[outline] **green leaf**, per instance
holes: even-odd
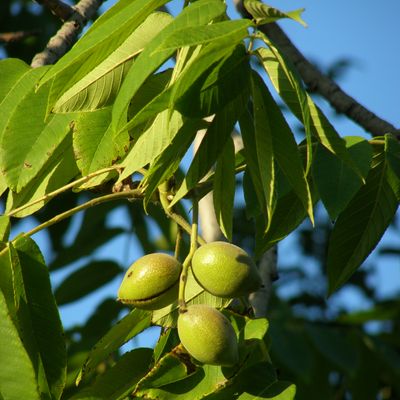
[[[103,109],[92,112],[84,113],[80,113],[74,125],[73,132],[73,144],[78,166],[82,173],[82,175],[86,175],[90,173],[109,166],[124,154],[129,144],[129,135],[125,130],[118,135],[112,130],[110,123],[111,117],[111,108],[108,107]],[[95,180],[90,184],[94,185]]]
[[[152,359],[153,353],[151,349],[145,348],[139,348],[126,353],[110,368],[103,373],[99,375],[90,387],[83,389],[83,391],[72,397],[70,400],[87,398],[85,396],[95,396],[95,398],[112,400],[123,399],[131,393],[135,388],[140,379],[148,372]]]
[[[304,221],[307,216],[301,201],[294,191],[292,190],[278,198],[271,223],[267,232],[265,232],[263,221],[260,216],[256,221],[256,244],[255,249],[256,257],[261,257],[264,252],[283,239],[293,231]],[[314,204],[320,199],[315,191],[314,185],[310,183],[310,189]]]
[[[0,357],[2,365],[0,369],[0,380],[1,396],[6,400],[18,400],[25,399],[40,400],[36,379],[35,372],[30,359],[18,334],[18,332],[9,313],[3,293],[0,290]]]
[[[16,192],[21,191],[39,172],[46,163],[53,157],[56,150],[70,131],[69,125],[72,115],[53,115],[45,123],[45,114],[48,95],[48,85],[35,92],[35,83],[45,70],[39,69],[38,74],[26,74],[23,87],[14,88],[14,91],[9,93],[2,106],[5,111],[0,120],[0,158],[1,168],[9,186]],[[14,96],[19,95],[18,101]]]
[[[246,321],[246,324],[244,330],[244,340],[257,339],[258,339],[262,340],[266,334],[268,330],[269,324],[268,320],[265,318],[259,318],[255,319],[250,319]]]
[[[299,9],[287,12],[283,12],[275,8],[263,3],[258,0],[244,0],[244,6],[247,11],[252,15],[258,25],[274,22],[280,19],[285,18],[289,18],[299,23],[305,27],[307,27],[307,25],[300,16],[304,10],[304,8]]]
[[[302,161],[293,134],[290,129],[280,110],[262,79],[258,74],[253,73],[253,97],[257,96],[257,103],[253,98],[254,104],[254,123],[256,131],[256,135],[267,136],[270,138],[268,143],[264,143],[263,147],[272,146],[269,151],[274,153],[268,158],[268,163],[271,164],[271,157],[277,162],[281,170],[288,182],[300,199],[310,218],[313,224],[313,207],[312,200]],[[267,201],[268,218],[272,218],[272,211],[274,204],[274,173],[267,174],[266,169],[261,176],[263,187],[269,185],[269,189],[264,189],[264,194]],[[264,154],[258,149],[260,160]],[[268,170],[273,171],[274,166],[269,166]]]
[[[307,332],[313,343],[321,354],[331,362],[350,375],[354,375],[359,367],[359,358],[358,350],[347,336],[345,330],[323,325],[319,326],[315,324],[309,324],[307,327]]]
[[[158,12],[149,15],[143,23],[134,31],[130,34],[122,44],[105,59],[85,76],[63,93],[54,106],[53,112],[66,112],[83,110],[90,111],[110,105],[113,101],[131,64],[132,59],[139,54],[158,32],[171,22],[172,18],[169,14]]]
[[[0,61],[0,74],[2,78],[0,84],[0,105],[2,102],[15,85],[18,85],[19,80],[29,71],[31,70],[27,64],[20,59],[12,58],[7,58]]]
[[[39,172],[27,185],[27,186],[18,193],[10,191],[7,198],[6,208],[5,212],[15,217],[21,218],[32,214],[44,206],[49,200],[45,198],[45,195],[61,187],[68,182],[79,173],[75,160],[75,156],[72,149],[72,135],[68,135],[57,147],[52,156],[46,163]],[[16,212],[14,211],[19,207],[32,202],[36,203]]]
[[[231,133],[238,118],[243,110],[243,105],[247,99],[243,96],[226,105],[220,112],[216,114],[209,126],[205,135],[195,155],[187,173],[171,204],[172,207],[175,204],[197,185],[197,184],[210,170],[213,165],[216,161]]]
[[[0,215],[0,242],[7,242],[10,232],[10,227],[11,227],[10,223],[10,219],[8,216],[4,215]]]
[[[321,198],[332,220],[336,219],[362,185],[357,174],[342,161],[318,143],[313,166],[313,176]],[[372,149],[369,143],[362,138],[356,137],[347,137],[346,140],[349,153],[360,171],[365,180],[369,171],[372,158]]]
[[[81,298],[94,291],[109,282],[123,271],[115,262],[108,260],[102,260],[100,261],[96,261],[82,267],[71,274],[59,285],[55,291],[55,297],[58,305],[69,303]]]
[[[94,23],[92,26],[74,46],[71,50],[56,63],[41,80],[40,86],[53,79],[47,112],[50,112],[57,99],[75,84],[86,76],[100,64],[124,42],[153,11],[167,2],[166,0],[138,0],[130,1],[124,0],[113,7]]]
[[[171,116],[169,112],[170,111],[166,110],[159,114],[158,114],[151,126],[139,137],[121,164],[124,168],[124,170],[119,179],[122,180],[154,160],[171,142],[183,125],[183,119],[180,113],[174,111]]]
[[[205,304],[215,308],[222,308],[227,306],[231,301],[231,299],[216,297],[205,291],[197,282],[194,278],[190,269],[188,275],[187,283],[185,291],[185,300],[188,305],[195,304]],[[177,300],[174,303],[158,310],[153,311],[152,316],[152,322],[157,325],[160,325],[164,327],[172,328],[176,327],[176,324],[179,313],[179,305]]]
[[[348,152],[344,141],[336,131],[322,112],[315,104],[310,96],[305,92],[300,83],[296,71],[275,46],[271,43],[269,39],[262,35],[261,37],[268,46],[270,46],[271,50],[261,49],[257,50],[261,57],[263,66],[279,94],[299,121],[303,123],[307,134],[308,120],[310,117],[310,124],[311,132],[318,141],[339,158],[363,180],[362,175]],[[310,161],[310,157],[308,157],[308,164]],[[306,97],[304,100],[304,93]]]
[[[213,200],[216,218],[223,234],[230,241],[232,241],[232,231],[234,199],[236,183],[235,180],[235,153],[234,144],[232,139],[228,139],[224,146],[223,150],[218,158],[215,170],[213,188]]]
[[[170,143],[154,161],[151,165],[143,180],[143,186],[146,187],[145,198],[145,204],[148,204],[153,194],[159,185],[171,177],[178,169],[181,161],[189,148],[198,131],[206,126],[205,120],[197,119],[186,119],[183,124]]]
[[[310,122],[310,111],[307,99],[307,93],[295,68],[269,40],[264,34],[263,39],[270,49],[262,48],[257,49],[257,53],[276,90],[284,101],[288,105],[290,109],[295,109],[304,127],[307,144],[307,161],[306,172],[307,174],[312,163],[312,156],[313,152],[312,143],[312,134]]]
[[[385,134],[385,156],[388,163],[387,176],[389,182],[398,200],[400,201],[400,145],[397,139],[390,134]]]
[[[199,0],[185,8],[182,12],[147,45],[145,49],[137,58],[130,69],[121,87],[113,107],[112,123],[113,129],[117,131],[127,129],[126,124],[126,114],[130,100],[149,76],[169,58],[170,58],[176,49],[169,46],[168,41],[169,37],[176,31],[190,27],[194,29],[203,25],[207,25],[211,21],[225,12],[225,5],[218,0]]]
[[[113,352],[117,350],[122,345],[151,325],[151,314],[146,311],[135,309],[115,324],[91,350],[85,362],[82,367],[76,380],[76,384],[79,385],[79,383],[93,372],[96,366]]]
[[[49,273],[39,249],[33,240],[29,238],[20,238],[15,241],[15,248],[17,252],[22,273],[26,298],[27,312],[23,314],[23,304],[21,299],[19,316],[20,323],[32,324],[30,330],[21,329],[21,336],[25,344],[34,341],[34,352],[30,354],[32,359],[40,359],[38,368],[39,388],[48,387],[51,394],[55,399],[59,399],[64,387],[66,375],[66,350],[63,331],[59,314],[51,288]],[[29,318],[30,321],[23,322],[20,318]]]
[[[393,218],[398,206],[396,197],[386,177],[387,162],[382,162],[370,171],[366,183],[356,194],[345,209],[339,216],[333,229],[329,243],[327,265],[327,269],[329,284],[329,294],[331,294],[348,280],[351,276],[375,247]]]
[[[192,117],[200,117],[209,116],[217,112],[234,99],[249,91],[250,64],[248,55],[244,46],[240,43],[247,35],[248,24],[241,23],[229,36],[220,39],[203,48],[196,57],[192,58],[174,86],[171,102],[176,104],[177,109],[185,115]],[[236,84],[232,85],[233,80]]]

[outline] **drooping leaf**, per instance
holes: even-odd
[[[101,63],[127,39],[131,34],[153,11],[167,2],[166,0],[136,0],[130,1],[124,0],[119,2],[113,7],[101,16],[66,55],[65,55],[55,64],[41,80],[40,84],[43,85],[54,79],[51,90],[47,112],[51,111],[53,106],[59,97],[75,84],[85,77]]]
[[[68,134],[65,139],[58,145],[53,155],[34,178],[27,184],[27,186],[18,193],[10,191],[7,198],[6,207],[6,213],[15,217],[21,218],[32,214],[44,206],[49,200],[45,195],[61,187],[80,173],[76,165],[75,158],[72,147],[72,137]],[[19,211],[16,210],[23,206],[25,206]],[[28,203],[32,206],[25,207]]]
[[[165,61],[172,56],[176,48],[169,46],[168,41],[169,37],[176,31],[190,27],[194,29],[206,24],[226,11],[224,4],[217,0],[199,0],[185,8],[182,12],[147,45],[145,49],[138,57],[130,69],[121,87],[113,107],[112,123],[113,129],[117,131],[127,129],[126,124],[126,114],[130,100],[149,76]]]
[[[340,213],[346,206],[357,191],[361,187],[362,183],[352,169],[340,159],[326,149],[326,148],[319,144],[317,146],[313,168],[313,175],[315,183],[318,187],[318,191],[331,219],[335,220]],[[346,141],[349,153],[356,164],[364,179],[367,177],[371,162],[372,156],[372,151],[371,147],[367,141],[361,138],[353,137],[347,137]]]
[[[400,145],[397,139],[390,134],[385,134],[385,156],[387,160],[388,164],[387,175],[388,180],[398,200],[400,201]]]
[[[290,129],[279,108],[275,102],[265,84],[259,75],[255,73],[253,75],[253,93],[257,93],[257,107],[254,103],[254,115],[256,131],[260,129],[260,135],[264,136],[268,134],[270,138],[268,145],[272,145],[271,149],[273,158],[277,163],[285,177],[301,201],[313,223],[313,207],[312,200],[302,161],[293,134]],[[274,201],[272,196],[274,195],[273,187],[274,183],[274,173],[269,176],[262,176],[262,185],[270,185],[267,198],[267,193],[264,188],[264,193],[267,203],[268,217],[271,218]],[[263,146],[267,148],[267,143]],[[260,153],[260,158],[262,157],[262,153]]]
[[[239,44],[247,34],[248,24],[241,24],[228,35],[212,43],[201,51],[190,63],[184,71],[175,86],[171,102],[176,104],[177,109],[185,115],[192,117],[202,117],[211,115],[217,112],[234,99],[249,90],[250,63],[248,55],[243,45]],[[235,85],[231,85],[234,80]]]
[[[398,206],[397,200],[386,176],[387,162],[383,161],[370,170],[366,183],[356,194],[339,216],[333,229],[329,243],[327,265],[327,269],[329,284],[329,295],[346,282],[375,247],[393,218]]]
[[[258,0],[244,0],[244,6],[247,11],[252,15],[258,25],[274,22],[280,19],[285,18],[289,18],[297,22],[306,27],[307,25],[300,16],[304,10],[303,8],[287,12],[283,12],[262,2]]]
[[[302,90],[301,86],[298,80],[296,71],[284,57],[276,46],[273,45],[266,37],[262,35],[263,40],[269,45],[271,45],[271,50],[261,49],[257,50],[262,60],[262,64],[279,94],[299,121],[303,123],[307,133],[307,121],[309,113],[311,132],[315,138],[331,152],[339,158],[362,179],[362,175],[348,152],[344,141],[336,131],[322,112],[315,104],[310,96]],[[306,99],[303,98],[305,93]]]
[[[97,66],[79,81],[68,89],[57,101],[53,108],[53,112],[67,112],[83,110],[88,111],[92,111],[110,105],[114,99],[131,64],[132,59],[139,54],[151,39],[172,20],[172,17],[165,13],[157,12],[149,15],[143,23],[134,31],[130,34],[122,44]]]
[[[151,314],[146,311],[134,309],[127,315],[113,326],[93,348],[90,352],[85,362],[82,367],[76,380],[77,386],[84,379],[92,373],[95,367],[109,355],[132,338],[150,326],[151,320]]]
[[[235,154],[233,140],[228,139],[217,161],[214,177],[213,192],[213,200],[216,218],[223,234],[230,241],[232,241],[232,225],[235,190]]]
[[[2,78],[0,82],[0,105],[7,95],[9,91],[11,91],[14,86],[18,84],[19,80],[30,70],[29,66],[26,63],[19,59],[12,58],[8,58],[0,60],[0,75]]]
[[[221,111],[217,113],[210,124],[204,137],[195,155],[187,173],[172,202],[171,206],[175,204],[191,190],[195,187],[198,182],[208,173],[213,165],[216,161],[231,133],[237,120],[242,112],[247,99],[244,95],[225,106]]]
[[[0,380],[1,394],[2,398],[9,400],[18,400],[25,399],[40,400],[40,396],[38,392],[38,386],[36,380],[35,372],[30,359],[18,334],[18,332],[8,311],[6,301],[1,290],[0,292],[0,357],[2,365],[0,369]]]
[[[268,74],[276,90],[288,106],[292,109],[298,110],[298,114],[304,127],[306,137],[307,149],[307,161],[306,174],[311,166],[313,150],[312,145],[312,135],[310,121],[310,111],[307,98],[307,93],[297,72],[294,67],[268,39],[263,35],[263,39],[268,45],[270,49],[262,48],[257,49],[257,53],[262,61],[262,65]]]
[[[86,295],[92,292],[109,282],[123,271],[115,262],[108,260],[102,260],[100,261],[96,261],[82,267],[71,274],[59,285],[55,291],[55,297],[58,305],[66,304],[81,298]]]

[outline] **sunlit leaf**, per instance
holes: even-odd
[[[306,27],[307,25],[300,16],[304,10],[304,8],[291,11],[287,12],[283,12],[262,2],[258,0],[244,0],[244,6],[247,11],[252,15],[258,25],[274,22],[280,19],[285,18],[289,18],[297,22]]]
[[[329,295],[337,289],[344,284],[362,263],[378,243],[394,216],[398,206],[396,197],[386,177],[387,162],[383,161],[370,171],[365,185],[360,189],[337,219],[330,238],[328,252],[327,269],[329,284]]]
[[[124,0],[119,2],[113,7],[101,16],[83,36],[48,72],[42,79],[40,83],[42,85],[53,79],[48,107],[49,113],[59,97],[74,85],[86,76],[100,64],[127,39],[130,35],[153,11],[167,2],[166,0],[136,0],[130,1]]]
[[[28,73],[30,70],[29,66],[26,63],[19,59],[13,58],[8,58],[0,60],[0,75],[2,78],[0,82],[0,105],[2,103],[9,91],[11,91],[14,86],[19,84],[18,83],[21,78],[23,79],[24,74]]]
[[[53,108],[53,112],[66,112],[82,110],[90,111],[110,105],[114,99],[131,64],[132,59],[139,54],[151,39],[173,19],[169,14],[158,12],[149,15],[143,23],[114,51],[104,60],[78,82],[70,87],[57,101]]]
[[[112,125],[114,130],[120,130],[127,129],[126,124],[126,114],[130,100],[149,76],[169,58],[170,58],[176,49],[175,47],[170,47],[168,43],[168,38],[176,31],[190,27],[193,29],[207,24],[212,20],[225,12],[225,5],[221,2],[217,0],[200,0],[190,4],[165,28],[149,43],[133,64],[126,77],[121,87],[113,107]]]

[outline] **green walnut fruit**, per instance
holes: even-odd
[[[118,292],[118,300],[125,304],[133,305],[134,307],[149,310],[153,310],[162,308],[175,301],[178,296],[179,279],[182,268],[182,266],[177,259],[169,255],[161,253],[154,253],[143,256],[132,264],[127,271]]]
[[[192,269],[194,277],[201,286],[210,293],[217,296],[233,298],[248,294],[257,290],[261,287],[262,281],[256,265],[252,259],[244,250],[239,247],[229,243],[216,241],[204,245],[197,249],[192,260]]]
[[[231,366],[237,363],[239,359],[237,338],[234,330],[229,320],[219,311],[207,305],[192,305],[187,308],[185,312],[179,314],[177,325],[179,337],[183,345],[190,355],[200,362],[206,364],[226,366]]]

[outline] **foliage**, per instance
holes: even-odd
[[[257,258],[305,222],[317,225],[311,236],[323,226],[318,211],[324,206],[333,224],[320,260],[326,266],[327,292],[331,295],[349,280],[358,278],[359,268],[394,220],[400,195],[400,146],[391,132],[369,141],[358,137],[341,138],[307,92],[296,71],[277,46],[258,29],[259,25],[287,17],[304,25],[300,10],[285,13],[254,0],[243,3],[253,19],[230,20],[223,0],[200,0],[191,2],[175,17],[160,9],[168,0],[121,0],[98,19],[67,54],[54,65],[33,69],[16,57],[0,60],[0,194],[6,208],[0,219],[0,399],[14,399],[293,399],[297,390],[297,398],[336,398],[351,394],[353,399],[375,398],[376,392],[389,399],[400,396],[398,324],[391,325],[390,332],[370,336],[362,327],[367,321],[399,317],[399,301],[376,305],[369,312],[313,322],[305,315],[299,316],[279,298],[273,297],[269,322],[264,318],[254,319],[247,307],[210,295],[200,287],[189,273],[185,299],[189,304],[206,304],[225,310],[239,339],[240,363],[230,368],[195,363],[181,346],[175,329],[179,303],[154,311],[129,310],[112,299],[106,299],[84,325],[67,330],[64,337],[57,306],[78,300],[114,279],[127,266],[91,257],[96,250],[121,234],[135,235],[146,254],[158,250],[172,252],[178,241],[177,255],[190,254],[187,236],[181,237],[182,231],[191,232],[184,205],[187,198],[194,204],[212,189],[217,220],[225,237],[255,252]],[[163,327],[155,349],[137,348],[122,354],[120,347],[154,324]],[[299,143],[275,99],[276,93],[304,127],[305,139]],[[47,268],[40,250],[30,236],[46,228],[54,256]],[[111,212],[123,208],[131,224],[131,231],[107,226]],[[10,229],[32,214],[40,225],[11,239]],[[206,133],[187,170],[183,164],[184,158],[201,128]],[[83,220],[71,244],[64,240],[71,227],[70,217],[84,210]],[[69,275],[52,294],[48,272],[69,269]],[[235,155],[231,135],[233,128],[239,128],[244,148]],[[328,306],[305,294],[297,304],[311,304],[324,313]],[[237,184],[244,191],[245,209],[234,207]],[[150,220],[160,228],[161,240],[150,235]],[[86,257],[85,263],[72,273],[71,264]],[[358,286],[368,291],[364,281]]]

